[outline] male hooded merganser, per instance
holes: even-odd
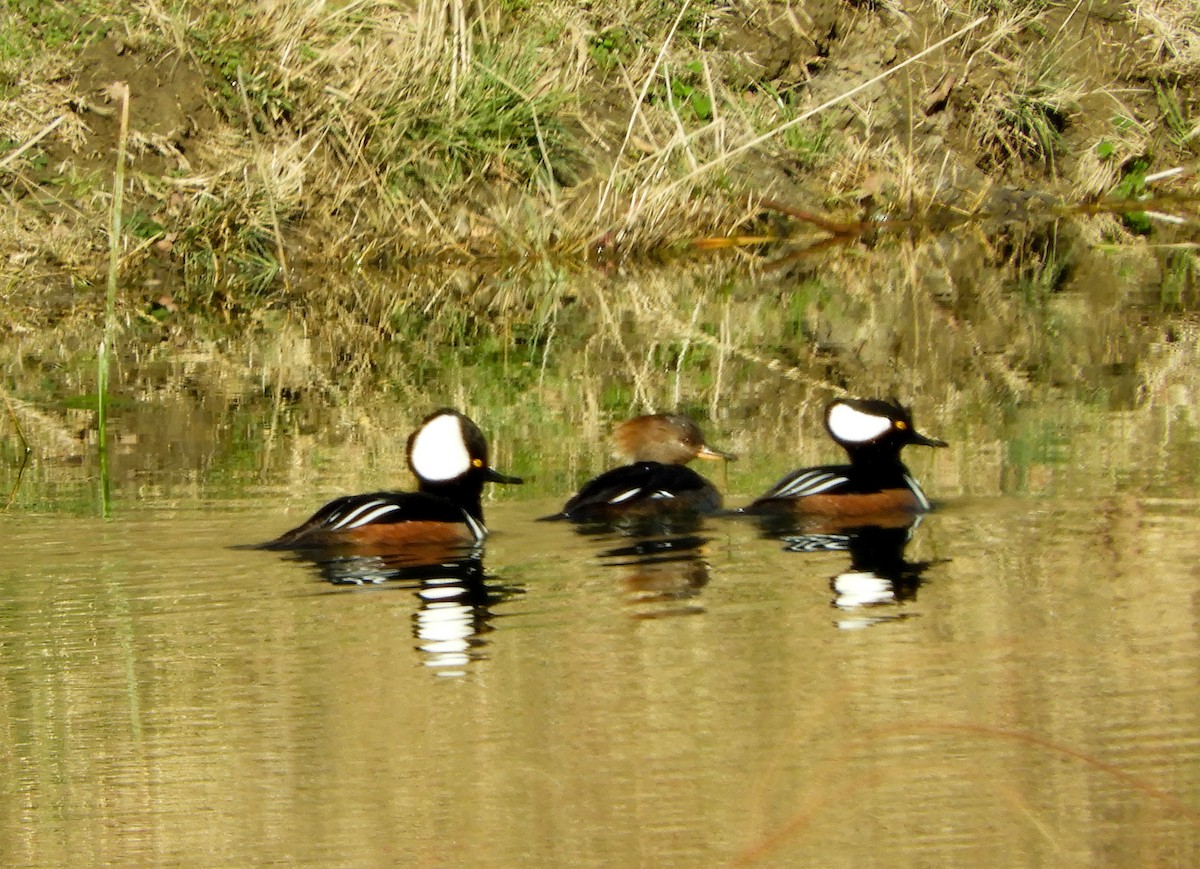
[[[676,513],[711,513],[721,508],[722,496],[709,481],[683,465],[695,458],[733,460],[736,456],[708,447],[700,428],[688,417],[676,414],[655,414],[637,417],[620,424],[613,432],[617,456],[626,457],[631,463],[605,472],[585,484],[564,506],[561,512],[546,518],[579,521],[609,520],[629,516],[653,516]]]
[[[418,492],[379,492],[339,497],[323,506],[307,522],[256,548],[279,550],[340,548],[383,550],[414,545],[468,546],[480,543],[488,533],[483,522],[481,495],[484,482],[519,484],[522,479],[501,474],[488,465],[488,446],[480,429],[466,415],[444,408],[428,416],[408,440],[407,455],[410,468],[419,481]]]
[[[901,448],[910,444],[938,447],[947,447],[946,442],[920,434],[913,427],[910,411],[898,403],[872,399],[841,399],[830,402],[825,411],[825,425],[832,438],[848,452],[851,464],[801,469],[788,474],[766,493],[745,508],[743,512],[755,514],[789,513],[816,516],[869,520],[884,517],[922,513],[930,509],[930,501],[900,459]]]

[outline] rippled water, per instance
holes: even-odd
[[[478,416],[503,470],[531,478],[528,486],[495,492],[485,507],[493,534],[479,560],[418,572],[374,559],[318,564],[229,546],[272,538],[334,494],[404,484],[402,433],[435,402],[401,384],[281,404],[274,369],[233,380],[195,359],[130,367],[124,389],[136,402],[116,408],[112,518],[101,520],[93,448],[84,441],[41,451],[18,480],[16,453],[6,446],[3,483],[16,494],[0,522],[5,541],[0,569],[0,856],[6,866],[93,865],[533,866],[1194,865],[1200,857],[1200,447],[1193,351],[1172,356],[1195,332],[1175,332],[1152,367],[1149,338],[1119,366],[1126,345],[1099,329],[1074,348],[1109,347],[1075,370],[1053,357],[1025,393],[1004,398],[970,384],[995,374],[964,369],[932,345],[916,356],[947,363],[913,381],[920,427],[952,447],[906,455],[938,509],[914,527],[843,536],[774,534],[736,516],[646,537],[536,522],[608,459],[600,442],[607,423],[588,407],[611,383],[583,366],[553,385],[520,370],[458,372],[435,391]],[[660,403],[715,382],[723,405],[705,427],[743,460],[713,477],[737,506],[795,466],[837,459],[820,430],[819,404],[748,360],[663,385]],[[480,398],[504,377],[522,397]],[[867,382],[894,363],[862,361]],[[553,410],[565,395],[580,412]],[[29,416],[29,438],[46,444]]]
[[[277,530],[276,503],[140,508],[118,522],[10,515],[4,584],[3,783],[0,839],[7,866],[75,863],[542,865],[856,865],[883,860],[904,865],[1187,864],[1200,844],[1200,671],[1196,594],[1200,503],[1130,497],[1105,502],[951,498],[901,545],[905,580],[868,582],[845,551],[796,552],[740,519],[713,520],[689,535],[650,543],[529,521],[552,504],[513,501],[491,508],[492,537],[480,573],[339,586],[313,565],[225,547]]]

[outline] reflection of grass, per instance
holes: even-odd
[[[1196,281],[1200,275],[1200,266],[1194,253],[1186,250],[1171,251],[1168,256],[1159,295],[1162,307],[1166,310],[1184,310],[1195,306],[1197,301]]]
[[[1051,739],[1036,731],[1004,728],[949,720],[930,720],[895,724],[861,733],[839,745],[838,757],[816,768],[797,809],[792,810],[787,819],[744,849],[731,864],[736,867],[757,867],[787,848],[796,853],[812,830],[827,825],[831,807],[849,805],[873,805],[878,792],[887,792],[893,775],[898,779],[907,773],[887,769],[877,756],[886,755],[888,743],[919,740],[924,744],[937,740],[982,742],[998,753],[1000,744],[1015,743],[1023,748],[1086,769],[1104,779],[1106,786],[1125,790],[1152,805],[1157,812],[1179,816],[1194,825],[1200,820],[1200,814],[1174,792],[1161,788],[1153,778],[1132,774],[1099,754],[1083,750],[1077,744]],[[872,759],[867,774],[847,774],[847,770],[862,755]],[[1025,822],[1036,816],[1030,803],[1021,800],[1016,807]],[[984,777],[976,771],[965,774],[978,776],[977,787],[984,787]],[[946,748],[947,756],[957,756],[962,747]],[[944,775],[964,775],[960,765]],[[1061,857],[1066,851],[1056,846],[1053,853]]]
[[[1146,192],[1145,179],[1149,169],[1149,158],[1139,154],[1122,165],[1120,179],[1110,192],[1113,197],[1119,199],[1135,199]],[[1151,230],[1151,223],[1146,214],[1140,211],[1129,211],[1122,215],[1123,222],[1133,231],[1146,236]]]
[[[605,436],[613,420],[644,411],[686,408],[703,420],[714,441],[738,453],[771,457],[730,467],[730,483],[740,492],[760,491],[789,465],[838,459],[820,428],[820,406],[834,394],[895,395],[914,404],[923,426],[938,435],[966,408],[986,418],[1003,402],[1019,407],[1054,390],[1082,421],[1093,419],[1080,409],[1121,401],[1166,401],[1190,369],[1190,339],[1163,344],[1161,335],[1181,328],[1172,317],[1195,309],[1193,257],[1164,253],[1162,274],[1154,251],[1089,256],[1077,238],[1046,233],[908,244],[892,241],[850,256],[752,276],[735,260],[713,260],[611,274],[478,275],[430,268],[401,275],[371,272],[340,280],[303,326],[283,316],[219,324],[180,317],[122,334],[122,380],[111,387],[115,398],[138,395],[138,404],[111,403],[117,497],[137,482],[129,468],[176,449],[173,467],[154,475],[237,487],[261,463],[265,479],[339,479],[345,485],[407,484],[402,447],[409,427],[430,408],[451,403],[475,415],[496,438],[498,457],[515,473],[539,472],[524,490],[494,493],[503,499],[564,494],[580,468],[595,470],[609,460]],[[78,394],[81,360],[61,347],[95,347],[89,323],[24,337],[10,350],[17,391],[70,432],[90,429],[91,417],[63,405],[62,395]],[[1027,420],[1005,455],[1009,474],[1074,474],[1055,460],[1054,429]],[[36,457],[30,479],[80,472],[45,460],[65,450],[17,406]],[[162,350],[162,336],[184,343],[180,362]],[[273,448],[265,451],[264,421],[272,416]],[[73,448],[88,459],[95,443],[73,440]],[[119,435],[137,432],[138,443],[125,449]],[[466,299],[490,300],[473,309]]]
[[[1006,440],[1006,452],[1004,458],[1004,475],[1000,485],[1006,493],[1020,493],[1049,494],[1038,490],[1038,486],[1033,479],[1040,472],[1065,466],[1073,460],[1072,433],[1060,412],[1048,420],[1028,420]]]
[[[1071,265],[1070,252],[1060,252],[1052,239],[1044,240],[1037,236],[1035,241],[1023,252],[1013,287],[1028,306],[1043,307],[1053,294],[1062,290]]]
[[[130,96],[128,87],[120,85],[113,97],[120,102],[120,125],[117,144],[111,209],[109,243],[109,265],[107,279],[104,330],[98,353],[97,400],[97,418],[98,452],[101,493],[101,514],[106,517],[110,514],[110,488],[107,415],[109,396],[109,378],[110,354],[115,352],[116,326],[116,297],[122,250],[122,229]]]

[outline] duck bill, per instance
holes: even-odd
[[[917,445],[922,445],[930,447],[948,447],[948,443],[940,439],[929,437],[913,430],[908,442]]]
[[[483,470],[483,479],[488,482],[503,484],[521,484],[524,482],[522,478],[503,474],[489,467]]]
[[[734,454],[717,450],[704,444],[697,453],[697,458],[705,460],[715,460],[734,461],[738,457]]]

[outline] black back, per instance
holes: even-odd
[[[416,521],[429,522],[466,523],[474,529],[482,529],[482,522],[472,522],[465,508],[454,501],[425,492],[378,492],[339,497],[325,504],[304,523],[273,540],[261,545],[261,549],[293,549],[308,546],[319,548],[328,544],[323,534],[349,531],[369,525],[384,525]]]
[[[708,513],[718,510],[722,502],[720,494],[710,482],[698,473],[684,466],[654,462],[639,462],[606,471],[587,483],[564,506],[557,518],[581,521],[608,516],[615,512],[660,511],[685,511]]]

